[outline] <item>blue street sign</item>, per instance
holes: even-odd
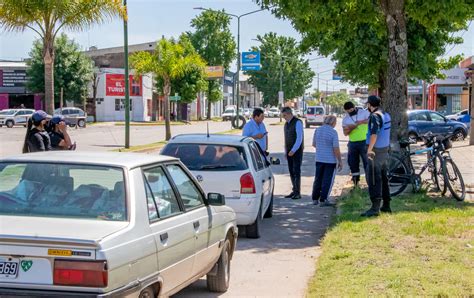
[[[243,52],[242,55],[241,61],[242,65],[251,64],[260,64],[260,52]]]
[[[256,64],[252,65],[242,65],[241,70],[244,71],[259,71],[261,69],[261,65],[259,64]]]

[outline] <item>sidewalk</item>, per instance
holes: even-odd
[[[458,167],[463,177],[467,192],[465,201],[469,201],[474,202],[474,146],[469,146],[469,140],[465,140],[461,142],[457,142],[453,143],[453,147],[451,150],[451,155],[453,159]]]

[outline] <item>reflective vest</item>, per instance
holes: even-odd
[[[384,112],[377,111],[374,113],[376,113],[382,117],[382,121],[383,123],[381,128],[378,134],[377,135],[377,139],[374,148],[379,148],[377,149],[385,148],[390,146],[390,142],[391,122],[391,118],[389,114]],[[370,142],[370,128],[367,133],[366,143],[369,144]],[[370,124],[370,119],[369,122]]]
[[[349,137],[350,142],[355,142],[364,141],[366,138],[367,133],[368,129],[368,124],[360,124],[354,129],[350,132]]]

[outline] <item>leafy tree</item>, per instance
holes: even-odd
[[[166,140],[171,139],[170,118],[170,106],[169,97],[172,85],[172,81],[183,77],[189,73],[197,70],[204,71],[205,61],[196,52],[189,40],[184,35],[178,40],[162,38],[158,43],[153,53],[147,52],[138,52],[130,57],[130,61],[137,74],[153,73],[158,81],[158,88],[165,97],[164,107],[166,134]]]
[[[270,105],[274,106],[278,105],[278,92],[280,89],[280,75],[282,78],[282,88],[284,92],[284,99],[290,99],[302,95],[309,86],[315,74],[310,68],[308,60],[301,58],[302,54],[295,39],[290,37],[279,36],[275,33],[268,33],[263,36],[258,35],[257,38],[261,44],[259,47],[253,47],[252,51],[260,51],[262,68],[258,71],[247,71],[250,76],[249,82],[258,88],[263,94],[263,100],[265,105]]]
[[[87,95],[88,85],[93,77],[93,71],[92,62],[90,58],[81,53],[79,45],[72,40],[69,40],[65,34],[61,34],[55,41],[54,73],[54,95],[59,103],[60,89],[63,88],[64,100],[71,101],[83,104],[83,101]],[[43,45],[41,40],[36,40],[33,45],[33,48],[29,54],[30,58],[28,65],[27,73],[28,81],[27,86],[29,90],[38,93],[44,93],[45,84],[43,52]]]
[[[125,9],[122,5],[120,0],[38,0],[0,0],[0,27],[7,31],[23,31],[27,29],[31,29],[39,35],[44,47],[43,52],[45,87],[45,104],[47,113],[53,113],[54,107],[54,67],[55,55],[54,42],[57,35],[61,29],[65,29],[77,31],[87,28],[96,23],[101,23],[115,16],[125,15]]]
[[[334,108],[340,107],[344,105],[345,102],[350,101],[351,101],[351,98],[346,93],[342,92],[337,92],[330,95],[325,99],[325,103],[330,106]]]
[[[236,56],[236,44],[230,31],[230,16],[226,15],[223,11],[206,10],[192,20],[191,25],[195,30],[195,32],[189,33],[190,39],[197,52],[202,56],[209,66],[223,66],[224,70],[228,70],[231,62]],[[210,119],[211,113],[211,103],[219,101],[222,97],[222,93],[218,92],[219,84],[213,80],[209,80],[207,89],[208,95],[208,109],[207,118]]]
[[[316,89],[314,89],[313,93],[311,95],[314,99],[315,101],[319,103],[322,95],[322,92],[320,90]]]
[[[459,60],[459,56],[445,60],[439,59],[448,44],[461,42],[461,38],[453,38],[452,33],[466,27],[466,22],[474,17],[473,0],[436,1],[432,0],[380,0],[376,1],[356,0],[352,1],[278,0],[256,0],[264,6],[275,5],[272,12],[281,17],[288,18],[303,37],[302,45],[306,50],[315,49],[324,55],[331,55],[337,63],[336,70],[344,75],[345,80],[357,85],[362,84],[380,88],[386,110],[392,114],[393,127],[400,128],[392,131],[392,141],[405,132],[407,124],[405,109],[407,101],[406,95],[407,81],[418,79],[431,80],[438,74],[440,69],[452,66]]]

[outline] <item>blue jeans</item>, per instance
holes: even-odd
[[[333,184],[336,173],[336,163],[328,163],[316,162],[316,168],[315,179],[313,184],[312,199],[314,201],[319,200],[323,202],[327,200],[330,194]]]
[[[357,179],[358,181],[361,174],[360,171],[360,160],[362,159],[364,169],[368,168],[367,167],[367,148],[366,141],[360,141],[356,142],[348,142],[348,162],[353,179]]]

